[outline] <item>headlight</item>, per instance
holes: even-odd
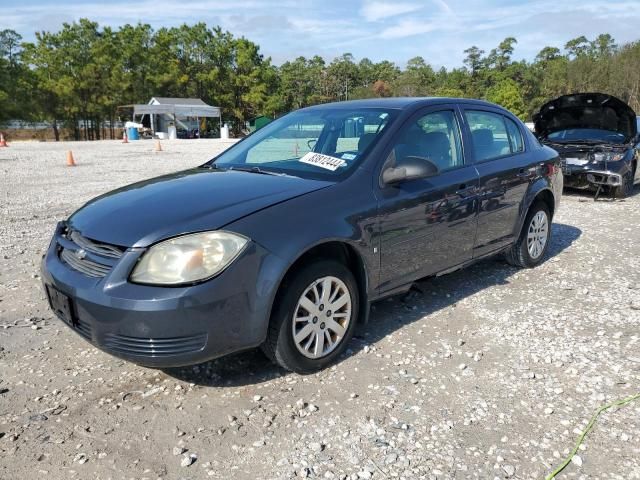
[[[174,285],[194,282],[210,278],[224,270],[240,253],[249,241],[246,237],[233,233],[222,231],[212,231],[181,236],[161,242],[151,247],[142,257],[131,274],[131,280],[136,283],[167,285]]]
[[[624,153],[604,152],[597,152],[593,154],[593,158],[595,162],[612,162],[622,160],[624,157]]]

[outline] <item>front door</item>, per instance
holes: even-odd
[[[396,159],[406,156],[426,158],[439,167],[439,174],[429,178],[407,181],[396,185],[379,186],[377,193],[379,199],[381,267],[380,295],[423,277],[442,271],[471,259],[476,229],[477,192],[479,181],[475,167],[466,163],[462,147],[459,114],[453,106],[445,109],[441,106],[423,110],[413,116],[399,132],[389,151]]]

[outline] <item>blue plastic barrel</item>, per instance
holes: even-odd
[[[128,127],[127,130],[127,134],[128,140],[139,140],[139,138],[138,129],[134,127]]]

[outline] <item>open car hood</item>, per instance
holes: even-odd
[[[623,134],[628,142],[637,135],[636,113],[625,102],[611,95],[600,93],[578,93],[559,97],[543,105],[538,113],[534,115],[535,133],[543,139],[553,132],[577,128],[606,130]]]

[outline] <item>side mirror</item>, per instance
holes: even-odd
[[[387,185],[392,185],[407,181],[432,177],[438,175],[439,171],[438,167],[432,162],[426,158],[413,156],[409,156],[395,161],[395,166],[389,166],[382,172],[382,182]]]

